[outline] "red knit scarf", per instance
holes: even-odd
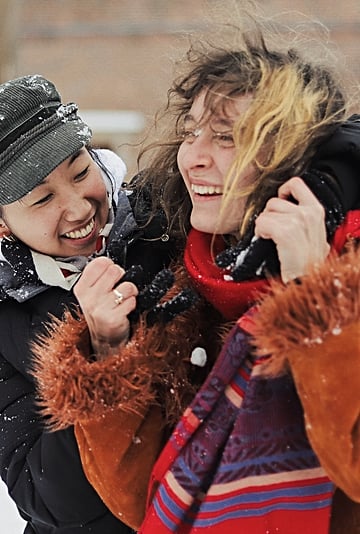
[[[220,235],[215,236],[192,229],[188,236],[184,257],[185,266],[195,285],[200,294],[218,310],[228,320],[237,320],[256,300],[257,296],[268,288],[269,282],[264,279],[256,279],[248,281],[236,282],[227,279],[229,272],[216,266],[214,259],[225,247],[224,238]],[[337,229],[332,242],[332,250],[336,253],[340,252],[349,238],[360,239],[360,210],[355,210],[348,213],[342,225]]]
[[[199,293],[219,311],[228,320],[235,320],[247,310],[254,302],[259,293],[265,291],[268,286],[267,280],[263,279],[259,279],[241,282],[235,282],[226,278],[229,277],[229,272],[216,266],[214,259],[216,255],[225,248],[225,242],[222,236],[215,236],[192,229],[188,236],[184,258],[185,266]]]

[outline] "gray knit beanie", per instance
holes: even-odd
[[[74,103],[63,105],[59,94],[54,84],[39,75],[29,75],[9,81],[0,85],[0,205],[4,205],[14,202],[29,192],[66,159],[88,144],[91,138],[91,130],[80,118],[77,114],[78,107]]]

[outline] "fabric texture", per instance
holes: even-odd
[[[187,244],[184,255],[184,263],[194,285],[201,295],[209,302],[228,320],[235,320],[248,309],[260,293],[266,290],[267,285],[267,281],[263,278],[256,280],[245,281],[240,284],[230,279],[228,271],[220,268],[214,263],[214,258],[218,253],[224,249],[225,244],[221,235],[214,238],[211,234],[207,234],[191,229],[188,235]]]
[[[40,400],[39,405],[49,427],[58,430],[77,423],[83,423],[96,419],[102,420],[109,410],[120,409],[127,413],[143,414],[145,408],[153,404],[160,404],[169,424],[175,424],[195,392],[198,380],[197,374],[204,375],[217,355],[216,348],[220,346],[220,334],[214,330],[214,335],[204,340],[204,333],[213,322],[206,314],[207,306],[200,300],[194,306],[175,317],[167,324],[157,323],[150,327],[146,323],[146,312],[133,327],[132,340],[115,353],[95,361],[90,352],[86,322],[82,315],[76,316],[68,311],[61,321],[55,319],[45,335],[37,337],[32,347],[34,353],[32,372],[36,378]],[[195,366],[190,365],[190,353],[197,344],[203,346],[208,354],[208,366],[199,373]],[[187,282],[186,272],[179,269],[173,286],[164,299],[170,300]],[[189,322],[193,324],[192,331],[188,329]]]
[[[287,376],[272,380],[257,377],[249,360],[248,334],[236,326],[228,339],[211,374],[182,419],[160,457],[153,471],[154,481],[161,481],[140,532],[206,532],[210,527],[212,533],[237,533],[241,528],[250,533],[274,532],[293,533],[328,533],[331,498],[333,487],[310,447],[303,424],[301,406],[291,379]]]
[[[360,375],[357,371],[360,346],[360,249],[351,247],[341,256],[331,256],[328,261],[303,279],[301,285],[292,283],[285,288],[274,283],[269,294],[260,302],[252,329],[258,354],[271,354],[266,365],[269,375],[280,374],[289,369],[294,377],[305,413],[308,435],[313,448],[321,459],[322,464],[333,481],[360,503],[360,398],[353,393],[360,390]],[[322,402],[316,403],[312,400],[317,394]],[[334,443],[329,454],[329,442]],[[283,311],[280,321],[279,308]],[[326,425],[320,424],[323,420],[327,421]],[[343,386],[339,392],[339,383]]]
[[[260,305],[251,326],[258,353],[271,352],[272,356],[267,365],[267,372],[272,374],[290,371],[294,377],[301,402],[304,408],[306,427],[310,442],[326,471],[337,486],[333,501],[330,534],[358,534],[360,530],[360,462],[359,444],[360,406],[358,395],[360,384],[358,366],[360,342],[359,333],[359,311],[360,293],[359,268],[360,250],[350,246],[343,257],[331,256],[326,264],[303,279],[301,285],[291,284],[285,288],[275,283]],[[283,310],[281,322],[274,311],[279,309]],[[359,238],[359,220],[357,232],[352,232]],[[350,220],[356,219],[353,215]]]
[[[310,533],[324,534],[333,531],[353,534],[359,532],[356,518],[350,523],[342,516],[343,530],[334,530],[330,517],[338,518],[342,511],[332,507],[336,480],[326,462],[322,465],[323,451],[317,456],[309,441],[305,424],[308,407],[318,403],[318,393],[314,386],[320,375],[307,363],[305,376],[313,375],[314,389],[304,389],[308,397],[302,406],[297,392],[305,364],[302,371],[271,376],[264,371],[264,363],[268,363],[268,349],[256,354],[253,347],[252,314],[258,312],[254,309],[240,319],[226,339],[223,349],[209,376],[180,421],[154,467],[149,494],[149,506],[144,522],[139,530],[140,534],[197,533],[205,532],[237,534],[241,530],[255,534],[282,532],[287,534]],[[336,237],[338,245],[346,237],[359,234],[358,213],[350,215]],[[339,470],[349,471],[348,483],[341,485],[353,498],[357,498],[355,477],[349,475],[354,464],[348,463]],[[345,409],[346,399],[337,398],[338,406],[333,422],[336,429]],[[358,337],[353,335],[345,349],[350,347],[357,362],[359,347]],[[328,365],[342,347],[336,344],[333,352],[326,351],[322,358]],[[270,316],[281,322],[281,308],[274,306]],[[327,458],[338,448],[325,440],[327,444]],[[329,266],[327,279],[330,284],[334,273]],[[352,384],[349,400],[358,387]],[[351,415],[345,424],[351,430]],[[353,515],[357,506],[352,502]],[[279,338],[283,339],[284,333],[280,331]],[[359,414],[356,407],[351,413]],[[273,335],[278,336],[275,325]],[[269,332],[266,323],[263,331]],[[331,292],[328,299],[333,303]],[[343,364],[338,356],[339,366]],[[220,286],[227,282],[219,281]]]
[[[154,405],[142,413],[129,413],[120,408],[109,411],[105,414],[99,433],[99,419],[94,419],[75,424],[75,434],[81,456],[81,460],[84,470],[89,481],[112,513],[123,522],[135,529],[140,525],[144,517],[148,483],[152,468],[159,454],[164,443],[164,418],[160,407]]]
[[[74,104],[62,105],[60,96],[53,83],[38,75],[29,75],[6,82],[0,86],[0,205],[5,205],[16,201],[34,188],[60,164],[66,159],[88,144],[91,138],[91,130],[81,119],[77,114],[78,107]]]

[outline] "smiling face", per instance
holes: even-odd
[[[246,96],[240,96],[231,101],[226,108],[226,112],[212,113],[210,118],[205,106],[206,91],[204,91],[194,99],[193,105],[184,120],[183,141],[179,148],[177,159],[179,169],[184,181],[192,202],[191,224],[195,229],[208,233],[232,234],[238,236],[239,227],[243,218],[246,198],[238,196],[229,203],[226,210],[226,216],[220,217],[220,212],[224,189],[224,180],[238,152],[235,146],[232,133],[234,124],[240,115],[249,107],[250,97]],[[243,174],[237,178],[240,190],[252,183],[254,174],[254,167],[245,170]]]
[[[19,200],[2,207],[2,224],[15,236],[22,241],[32,249],[45,254],[56,257],[67,257],[77,255],[89,256],[95,251],[97,238],[101,230],[107,222],[109,206],[106,188],[99,169],[86,149],[82,149],[62,163],[46,177],[44,181],[30,192]]]

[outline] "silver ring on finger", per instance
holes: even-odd
[[[124,295],[119,291],[116,288],[112,290],[112,291],[116,298],[115,297],[115,301],[114,299],[115,305],[119,305],[123,302],[124,298]]]

